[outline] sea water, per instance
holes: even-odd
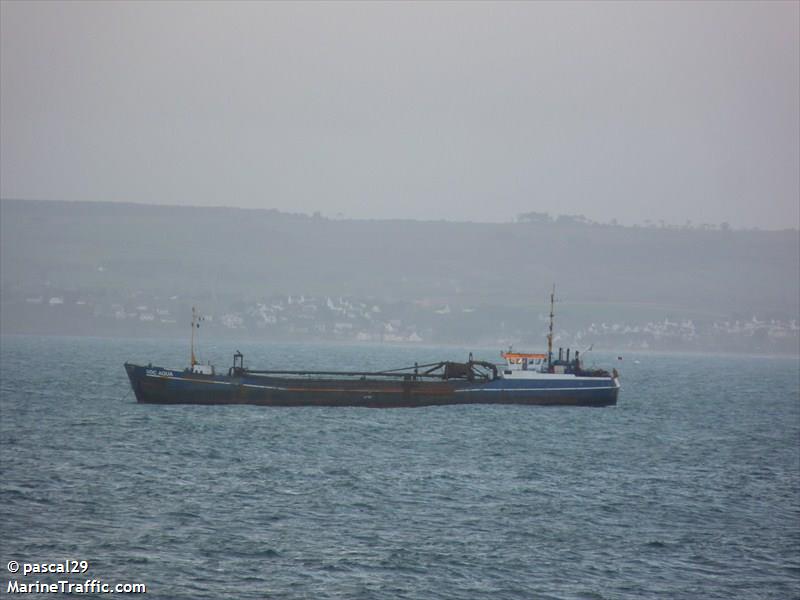
[[[270,408],[250,406],[165,406],[136,404],[122,366],[124,361],[182,368],[189,360],[184,342],[4,336],[0,361],[0,595],[7,595],[9,581],[145,583],[148,598],[418,598],[477,599],[800,598],[800,376],[797,359],[644,354],[586,356],[588,362],[621,370],[619,406],[603,409],[511,406],[459,406],[382,410],[355,408]],[[225,370],[237,348],[253,368],[381,369],[444,359],[465,360],[470,349],[410,347],[222,343],[204,348],[204,356]],[[84,559],[89,568],[78,574],[11,574],[7,562],[48,563]],[[495,350],[479,350],[474,358],[500,360]]]

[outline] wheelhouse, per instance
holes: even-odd
[[[547,354],[529,353],[501,352],[502,358],[506,360],[506,370],[515,371],[526,371],[545,372],[547,369]]]

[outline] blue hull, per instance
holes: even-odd
[[[325,406],[385,408],[416,407],[459,404],[516,404],[546,406],[577,406],[600,407],[616,405],[619,387],[617,380],[611,377],[512,379],[501,378],[490,381],[468,381],[463,379],[424,381],[407,378],[389,379],[318,377],[313,378],[240,375],[202,375],[189,372],[126,363],[125,367],[138,402],[158,404],[247,404],[269,406]]]

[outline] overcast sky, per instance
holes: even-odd
[[[396,3],[26,2],[1,2],[0,194],[5,198],[129,201],[146,203],[256,207],[347,217],[508,221],[526,211],[584,215],[598,221],[728,223],[738,227],[784,228],[800,226],[800,2],[782,2]]]

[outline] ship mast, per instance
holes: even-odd
[[[548,348],[548,370],[550,369],[552,360],[552,348],[553,336],[554,314],[554,303],[555,285],[553,284],[550,300],[549,328],[549,332],[547,336]]]
[[[197,362],[194,350],[194,346],[195,328],[199,327],[197,311],[193,305],[192,310],[192,319],[191,326],[192,330],[191,335],[190,360],[190,367],[194,367],[197,363]]]

